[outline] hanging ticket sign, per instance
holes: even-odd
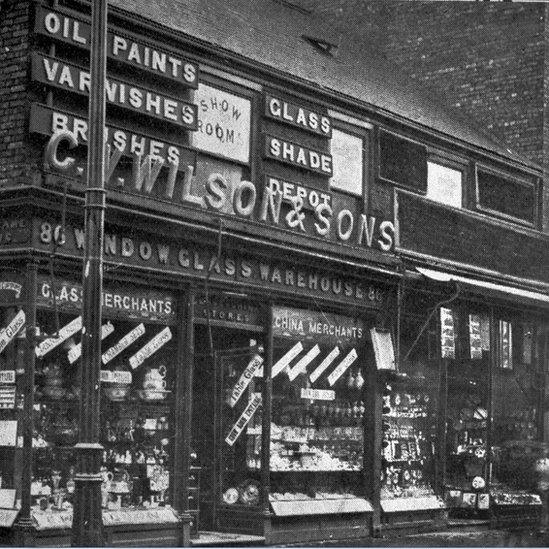
[[[274,378],[287,367],[292,360],[303,350],[303,346],[301,342],[298,342],[282,357],[273,365],[272,372],[272,378]]]
[[[327,390],[307,388],[301,388],[301,398],[303,399],[332,401],[335,400],[335,390]]]
[[[79,316],[58,331],[58,338],[48,338],[35,348],[36,357],[41,357],[43,356],[61,344],[67,339],[82,329],[82,317]]]
[[[441,307],[440,311],[441,333],[441,358],[455,358],[455,331],[452,310],[447,308]]]
[[[338,357],[340,353],[340,349],[336,346],[327,356],[315,370],[310,374],[310,380],[313,384],[317,380],[333,361]]]
[[[130,365],[133,369],[135,369],[156,352],[165,344],[172,339],[172,333],[169,327],[166,327],[149,341],[146,345],[129,359]]]
[[[114,358],[135,341],[145,333],[145,327],[143,323],[141,323],[127,334],[117,343],[106,351],[102,356],[102,363],[105,365]]]
[[[291,382],[301,373],[305,372],[308,364],[317,357],[320,353],[320,348],[317,344],[307,352],[305,356],[301,358],[295,366],[289,371],[288,376]]]
[[[356,349],[353,348],[342,361],[332,373],[328,377],[328,382],[330,386],[333,386],[334,384],[345,372],[358,357]]]
[[[100,381],[109,383],[130,384],[132,383],[132,376],[131,372],[121,370],[121,371],[100,370]]]
[[[235,385],[231,394],[229,402],[230,407],[234,407],[244,392],[255,375],[256,372],[263,363],[263,358],[259,354],[255,354],[241,375],[238,381]]]
[[[15,383],[15,370],[2,370],[4,371],[0,371],[0,383],[10,384]]]
[[[230,446],[234,444],[261,404],[262,398],[260,393],[255,393],[237,421],[232,428],[224,441]]]
[[[15,316],[6,328],[4,329],[0,335],[0,353],[4,352],[3,351],[11,341],[18,333],[25,323],[26,318],[24,310],[20,310]]]
[[[482,358],[482,348],[481,325],[481,320],[479,315],[469,314],[469,325],[470,347],[470,355],[471,359],[475,359]]]
[[[73,347],[68,353],[68,358],[71,365],[81,356],[82,345],[83,344],[79,343]],[[101,331],[101,340],[105,339],[106,337],[114,332],[114,327],[110,321],[108,323],[102,326]]]

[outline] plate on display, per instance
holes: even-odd
[[[223,500],[226,504],[231,505],[237,502],[239,498],[239,493],[237,489],[235,488],[229,488],[224,492],[223,496]]]

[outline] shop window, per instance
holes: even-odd
[[[366,366],[373,363],[371,346],[366,346],[366,327],[362,321],[328,313],[282,308],[274,308],[273,403],[270,462],[271,480],[270,502],[276,514],[299,514],[305,512],[356,512],[364,510],[362,472],[365,447],[364,424],[367,403]]]
[[[383,130],[380,130],[379,137],[379,177],[391,183],[404,186],[413,190],[424,192],[427,190],[427,152],[425,146]]]
[[[477,168],[477,207],[482,210],[511,219],[535,225],[537,207],[536,188],[533,183],[508,177],[495,172]]]
[[[426,197],[440,203],[458,208],[462,208],[462,180],[463,174],[461,170],[455,169],[429,160],[427,172],[427,192]]]
[[[511,322],[504,320],[499,320],[498,339],[498,364],[499,368],[509,370],[513,369],[513,339],[512,326]]]
[[[338,129],[334,128],[332,132],[331,144],[331,152],[333,160],[333,176],[330,180],[330,188],[334,190],[341,191],[358,196],[363,196],[364,166],[364,161],[365,147],[364,138],[354,134]]]

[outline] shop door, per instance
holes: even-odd
[[[223,330],[223,339],[228,348],[208,353],[197,353],[195,360],[193,422],[193,439],[192,448],[196,457],[193,462],[200,468],[200,491],[198,495],[199,525],[200,530],[228,530],[239,531],[239,524],[227,519],[237,510],[249,511],[259,503],[261,420],[260,396],[262,392],[262,349],[253,338],[236,331],[231,335],[232,330]],[[240,417],[253,400],[256,409],[239,422]]]

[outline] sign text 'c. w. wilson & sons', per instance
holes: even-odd
[[[126,31],[116,29],[108,32],[107,41],[107,53],[108,57],[159,76],[178,82],[187,87],[197,88],[198,84],[198,64],[182,57],[176,53],[160,48],[132,35]],[[76,16],[72,13],[61,10],[51,10],[41,6],[36,9],[35,26],[35,32],[48,38],[66,43],[76,47],[90,49],[91,26],[88,21],[81,15]]]

